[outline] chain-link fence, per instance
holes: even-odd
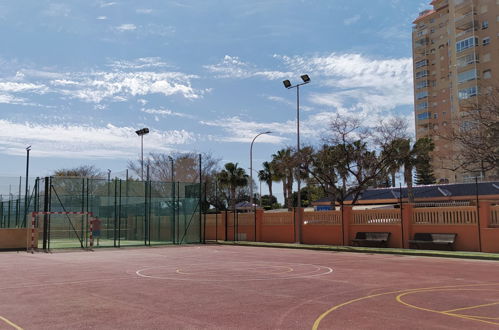
[[[202,195],[200,183],[138,181],[117,179],[111,180],[82,178],[48,177],[35,180],[27,195],[10,195],[0,201],[0,228],[21,228],[30,227],[33,212],[40,212],[35,214],[35,225],[39,232],[39,247],[43,249],[73,247],[88,247],[90,243],[90,233],[94,236],[94,246],[104,247],[109,246],[169,244],[200,243],[202,235],[200,201]],[[93,234],[90,229],[90,221],[94,217],[99,223],[94,223]]]

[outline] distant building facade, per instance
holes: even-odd
[[[414,23],[412,35],[413,43],[414,92],[416,138],[431,137],[435,144],[432,166],[438,183],[471,182],[480,173],[468,173],[458,169],[454,155],[459,152],[459,148],[453,141],[442,138],[446,131],[459,125],[464,102],[476,97],[480,90],[489,86],[497,86],[499,79],[499,0],[432,0],[433,9],[422,11]]]

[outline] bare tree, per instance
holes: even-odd
[[[457,152],[453,161],[458,165],[452,170],[462,170],[469,173],[479,174],[484,177],[490,179],[498,179],[499,173],[499,88],[495,87],[483,88],[483,92],[476,97],[470,98],[462,101],[459,124],[454,124],[448,131],[440,135],[445,139],[455,142],[457,145]]]
[[[57,177],[78,177],[91,178],[100,179],[105,178],[104,172],[93,165],[82,165],[77,167],[65,169],[58,169],[53,172],[52,176]]]
[[[375,130],[362,126],[359,119],[346,116],[335,115],[330,126],[330,136],[326,138],[323,146],[306,154],[301,154],[300,157],[305,158],[301,163],[305,164],[306,170],[310,175],[324,190],[332,199],[333,205],[338,202],[342,205],[347,198],[351,198],[353,204],[357,201],[363,191],[380,180],[381,176],[385,176],[397,155],[397,150],[391,142],[395,139],[403,136],[405,126],[401,120],[396,120],[391,123],[386,123],[381,129]]]
[[[146,160],[144,160],[144,166],[150,168],[150,180],[155,181],[170,182],[172,178],[172,160],[173,162],[173,176],[175,181],[182,182],[189,182],[194,183],[199,182],[199,154],[193,153],[173,153],[169,155],[160,153],[150,153]],[[203,182],[210,181],[214,173],[218,170],[220,160],[207,153],[201,154],[201,173]],[[128,162],[128,167],[138,176],[140,176],[141,170],[141,160]]]

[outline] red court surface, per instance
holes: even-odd
[[[206,245],[200,246],[112,249],[104,249],[89,253],[84,251],[30,254],[23,252],[0,252],[0,329],[168,329],[439,329],[491,329],[499,327],[499,262],[392,255],[382,255],[271,248]]]

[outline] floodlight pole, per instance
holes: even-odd
[[[26,164],[26,172],[25,191],[25,208],[24,217],[26,218],[28,211],[28,185],[29,167],[29,154],[31,149],[31,145],[26,148],[27,153]],[[25,222],[25,219],[24,220]]]
[[[143,181],[144,164],[143,161],[143,135],[141,135],[141,181]]]
[[[253,170],[252,165],[252,152],[253,144],[257,137],[264,134],[270,134],[273,132],[269,131],[265,131],[267,132],[262,132],[256,135],[253,139],[250,146],[250,203],[252,207],[253,205],[253,183],[252,174]]]
[[[288,89],[296,88],[297,94],[296,113],[297,111],[297,154],[300,158],[299,152],[300,154],[300,131],[299,108],[300,104],[299,99],[299,87],[303,85],[308,84],[310,80],[309,76],[305,74],[300,77],[304,82],[295,85],[291,85],[290,81],[288,80],[283,81],[285,87]],[[302,242],[302,230],[301,207],[301,180],[300,176],[301,172],[301,159],[299,159],[297,175],[297,188],[298,192],[297,201],[297,216],[296,218],[298,222],[298,234],[296,238],[298,244]]]
[[[141,181],[143,181],[144,168],[143,155],[143,136],[149,133],[149,128],[143,128],[141,129],[136,131],[135,133],[141,137]]]
[[[171,163],[171,181],[174,182],[174,159],[170,156],[168,156],[169,159]]]

